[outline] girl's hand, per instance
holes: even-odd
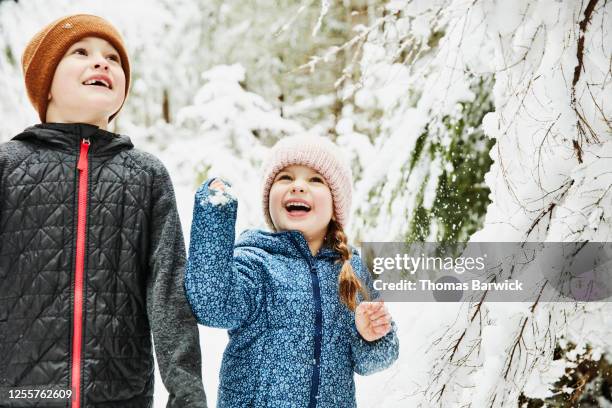
[[[356,307],[355,314],[355,325],[361,337],[367,341],[373,341],[383,337],[391,330],[391,316],[383,302],[362,302]]]
[[[234,194],[230,185],[218,178],[214,178],[208,185],[208,189],[210,193],[205,200],[200,203],[205,206],[208,203],[217,206],[222,206],[227,204],[231,201],[236,199]]]
[[[209,187],[212,190],[220,191],[221,192],[225,192],[226,190],[226,184],[222,181],[220,179],[216,178],[211,183]]]

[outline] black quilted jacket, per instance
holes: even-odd
[[[172,186],[167,171],[157,158],[134,148],[129,139],[86,124],[43,124],[29,128],[0,147],[0,407],[152,407],[154,371],[152,337],[163,381],[169,393],[168,408],[206,407],[201,377],[201,359],[196,323],[186,302],[183,286],[185,249]],[[17,390],[71,390],[72,398],[59,399],[35,398],[17,391]]]

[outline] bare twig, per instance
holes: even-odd
[[[520,331],[513,345],[512,349],[507,365],[506,371],[504,375],[504,379],[506,380],[512,364],[513,358],[518,347],[520,352],[520,344],[523,340],[522,336],[527,323],[530,317],[525,317],[521,326]],[[533,304],[530,309],[531,313],[533,314],[536,307],[538,303],[542,293],[548,281],[546,280],[542,286],[539,294],[536,300]]]
[[[559,195],[555,201],[551,202],[545,210],[543,210],[533,222],[529,229],[527,231],[525,236],[525,240],[527,239],[533,230],[548,213],[550,215],[548,220],[552,219],[552,212],[556,206],[567,193],[575,181],[571,179],[564,184],[565,190]],[[550,224],[550,220],[545,230],[548,231]]]
[[[579,24],[579,34],[577,48],[577,58],[578,62],[574,69],[571,91],[571,104],[578,118],[577,122],[578,136],[578,140],[575,139],[572,141],[574,150],[576,151],[577,159],[580,164],[583,162],[582,157],[582,149],[580,145],[582,136],[586,135],[585,127],[589,130],[591,135],[596,137],[594,132],[579,112],[577,104],[576,93],[576,85],[580,79],[581,73],[584,68],[584,63],[583,59],[584,53],[584,49],[585,35],[587,27],[598,0],[590,0],[585,10],[583,19]]]
[[[580,32],[578,42],[577,51],[577,55],[578,63],[574,70],[574,74],[572,83],[573,93],[573,98],[575,98],[575,87],[580,78],[581,71],[583,70],[583,61],[584,45],[585,35],[586,29],[596,5],[599,0],[590,0],[585,10],[584,16],[583,20],[579,24]]]

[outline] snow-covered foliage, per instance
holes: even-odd
[[[491,193],[483,227],[471,236],[472,241],[490,242],[507,241],[609,241],[612,237],[612,177],[610,173],[612,141],[610,97],[612,89],[610,4],[606,2],[556,2],[552,1],[486,2],[457,1],[437,2],[398,2],[387,7],[400,13],[393,19],[396,26],[382,30],[383,44],[400,48],[404,41],[416,41],[425,33],[428,47],[416,62],[392,71],[393,52],[379,50],[377,61],[387,61],[381,67],[375,63],[367,65],[382,78],[365,99],[370,103],[386,102],[381,115],[395,117],[388,140],[376,139],[362,183],[374,180],[362,193],[377,191],[370,198],[357,201],[364,208],[377,210],[374,228],[367,228],[368,218],[361,219],[369,233],[380,240],[406,232],[406,220],[413,216],[420,191],[417,183],[408,181],[404,196],[392,194],[403,162],[396,157],[406,144],[409,151],[426,125],[441,126],[435,116],[448,114],[459,101],[474,100],[475,95],[469,92],[475,77],[495,79],[490,92],[494,107],[482,120],[482,130],[495,143],[489,153],[493,162],[484,180]],[[403,360],[387,387],[396,391],[384,400],[384,406],[515,406],[520,399],[552,397],[554,384],[575,366],[571,359],[554,359],[555,349],[571,342],[597,360],[610,353],[610,304],[533,303],[478,303],[446,316],[438,305],[426,305],[423,313],[436,319],[443,329],[436,331],[417,318],[423,329],[410,329],[421,338],[413,341],[416,356],[426,350],[424,358],[403,354]],[[414,90],[416,82],[423,86],[411,108],[394,108],[393,96],[399,86]],[[583,390],[570,388],[554,392],[567,395],[565,401],[578,401]],[[428,374],[414,374],[415,357]],[[436,47],[428,51],[437,30],[442,31]],[[408,216],[399,221],[392,218],[395,211],[405,211]],[[443,161],[423,163],[440,172]],[[426,198],[432,191],[421,175]],[[370,91],[366,80],[358,93]],[[401,34],[402,18],[410,28]],[[377,94],[383,89],[389,90],[382,99]],[[408,106],[409,97],[398,100]],[[389,172],[367,170],[392,168]],[[411,124],[402,130],[403,120]]]

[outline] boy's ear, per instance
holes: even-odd
[[[49,92],[48,95],[48,102],[51,101],[52,97],[51,92]]]

